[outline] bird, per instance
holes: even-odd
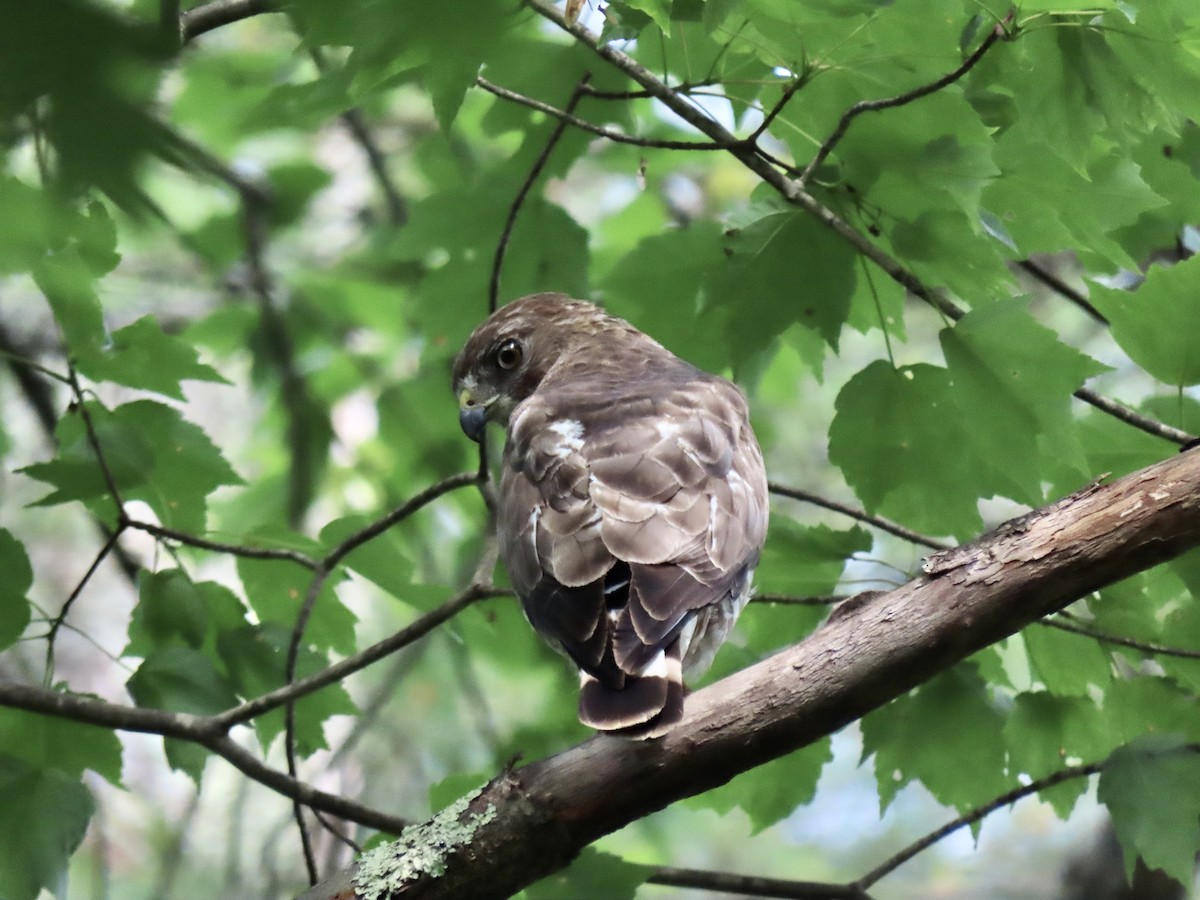
[[[463,432],[479,443],[490,421],[507,428],[500,465],[496,515],[500,555],[531,627],[579,669],[579,721],[598,731],[628,738],[650,739],[664,736],[683,716],[685,680],[706,671],[747,602],[768,527],[767,482],[762,452],[750,424],[747,401],[737,385],[683,361],[645,333],[590,302],[547,291],[523,297],[497,309],[473,331],[453,363],[453,382]]]

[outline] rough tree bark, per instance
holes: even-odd
[[[974,543],[928,557],[924,575],[891,592],[849,601],[807,639],[688,697],[683,723],[661,740],[638,743],[600,735],[557,755],[502,773],[481,790],[424,825],[410,829],[391,850],[308,891],[303,900],[323,898],[502,898],[561,868],[590,842],[673,802],[723,784],[736,775],[828,735],[992,643],[1098,589],[1200,545],[1200,451],[1190,451],[1105,485],[1095,485],[1003,526]]]

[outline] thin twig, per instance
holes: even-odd
[[[343,112],[340,117],[347,129],[362,149],[383,195],[388,215],[389,224],[399,227],[407,223],[408,219],[407,205],[388,169],[386,157],[373,136],[361,109],[352,108]]]
[[[200,549],[247,558],[265,560],[284,560],[292,562],[310,570],[316,569],[319,562],[300,551],[287,548],[268,548],[211,540],[152,523],[127,518],[124,523],[128,528],[145,532],[155,537]]]
[[[237,191],[241,201],[244,259],[250,291],[259,303],[259,318],[266,358],[280,378],[280,391],[287,422],[287,440],[291,453],[291,463],[288,468],[287,520],[292,527],[298,527],[309,503],[316,462],[305,423],[320,406],[312,399],[308,386],[297,365],[293,339],[284,317],[278,308],[274,283],[266,262],[272,199],[269,185],[241,174],[203,146],[178,133],[174,139],[193,163]]]
[[[494,256],[489,287],[489,312],[494,312],[498,307],[498,299],[502,269],[505,256],[518,213],[527,196],[549,159],[551,153],[565,131],[568,121],[566,117],[573,117],[573,113],[583,95],[583,87],[590,79],[590,73],[585,72],[572,94],[564,110],[564,117],[559,119],[511,204]],[[481,78],[478,81],[483,86],[485,80]]]
[[[1105,325],[1110,325],[1109,320],[1079,291],[1068,284],[1052,272],[1029,259],[1017,261],[1018,266],[1040,282],[1058,294],[1081,308],[1097,321]]]
[[[361,109],[354,107],[341,112],[340,118],[355,141],[363,151],[369,166],[384,197],[390,224],[397,227],[406,224],[408,217],[407,206],[388,169],[386,157],[376,140]],[[309,52],[315,66],[322,74],[328,69],[328,63],[318,47],[312,47]]]
[[[60,611],[52,620],[46,637],[47,643],[45,659],[44,683],[48,686],[53,683],[55,664],[55,656],[56,638],[74,604],[101,564],[116,545],[122,530],[119,528],[113,531],[88,568],[65,601]]]
[[[756,142],[770,127],[778,116],[795,95],[797,91],[807,83],[807,79],[797,75],[783,92],[780,98],[772,108],[764,114],[763,120],[758,127],[747,139],[750,143]]]
[[[284,682],[285,687],[294,684],[300,649],[308,623],[322,589],[336,566],[346,555],[449,491],[473,483],[476,477],[471,473],[461,473],[443,480],[422,491],[386,515],[355,533],[332,549],[315,569],[291,635],[286,656]],[[296,745],[296,705],[294,697],[285,703],[284,746],[288,775],[298,780],[298,757]],[[310,835],[304,817],[303,804],[298,800],[293,800],[293,813],[301,839],[302,849],[311,884],[317,884],[318,876]]]
[[[910,542],[937,550],[950,549],[951,545],[923,535],[885,518],[867,513],[850,505],[827,499],[805,490],[770,482],[768,488],[771,493],[809,503],[847,516],[885,531]]]
[[[615,101],[645,99],[649,99],[653,96],[649,91],[643,90],[619,91],[610,91],[599,89],[587,84],[584,89],[588,96],[598,99]],[[694,82],[683,82],[670,88],[678,94],[685,95],[696,89],[721,84],[719,80],[712,78],[708,78],[703,80]]]
[[[1073,393],[1076,398],[1088,403],[1100,410],[1147,433],[1179,445],[1185,445],[1195,440],[1196,436],[1182,430],[1158,421],[1097,393],[1087,388],[1080,388]]]
[[[479,87],[496,96],[546,114],[558,120],[614,142],[657,149],[714,151],[728,149],[728,145],[708,141],[657,139],[636,137],[596,124],[575,116],[570,108],[561,109],[496,84],[478,76],[476,82]]]
[[[199,36],[223,26],[261,14],[278,11],[273,0],[214,0],[208,3],[183,12],[181,19],[182,42],[187,43]]]
[[[1106,632],[1079,624],[1073,624],[1076,618],[1065,612],[1060,612],[1056,618],[1038,620],[1037,624],[1091,638],[1101,642],[1135,649],[1147,654],[1167,656],[1188,659],[1200,659],[1200,651],[1181,648],[1140,641]],[[1061,621],[1066,619],[1071,621]]]
[[[125,516],[122,498],[113,473],[102,447],[73,364],[68,363],[68,381],[71,387],[75,407],[80,414],[84,426],[86,438],[101,471],[105,485],[115,507],[116,525],[84,574],[65,601],[61,609],[52,621],[47,636],[44,678],[47,686],[52,683],[54,675],[56,639],[63,624],[82,592],[104,560],[116,546],[125,526]]]
[[[321,566],[330,570],[355,549],[381,534],[429,503],[445,494],[462,487],[475,483],[478,477],[476,473],[464,472],[446,478],[422,490],[387,514],[346,538],[327,553],[321,561]]]
[[[658,867],[645,883],[739,894],[757,897],[782,898],[786,900],[871,900],[870,895],[861,887],[855,884],[843,885],[748,876],[724,872],[668,867]]]
[[[304,818],[305,805],[297,798],[292,798],[292,814],[300,838],[301,850],[310,887],[320,881],[311,836]],[[293,747],[288,756],[288,776],[294,780],[298,780],[295,768],[295,753]]]
[[[472,585],[440,606],[424,614],[405,628],[350,657],[333,664],[318,672],[213,716],[214,726],[224,731],[235,725],[249,721],[298,698],[311,694],[364,668],[425,636],[436,627],[478,601],[493,597],[510,596],[512,592],[487,585]]]
[[[785,605],[819,606],[823,607],[836,605],[850,598],[851,595],[801,596],[773,593],[753,594],[752,602]]]
[[[956,69],[929,83],[893,97],[858,101],[843,113],[833,131],[820,147],[812,159],[800,174],[798,181],[801,186],[807,183],[812,174],[829,156],[844,136],[854,119],[866,112],[883,110],[903,106],[943,89],[961,78],[975,66],[998,40],[1007,36],[1007,27],[1013,19],[1014,11],[1010,10],[1003,20],[996,24],[977,48]]]
[[[74,365],[68,364],[68,376],[76,406],[84,423],[86,438],[95,456],[107,489],[115,506],[118,526],[123,518],[123,501],[113,473],[101,446],[94,422],[83,395]]]
[[[28,370],[35,371],[45,376],[69,385],[70,381],[68,377],[62,375],[47,367],[40,364],[17,351],[12,347],[11,339],[7,336],[7,332],[0,328],[0,358],[4,358],[8,363],[15,376],[20,379],[22,370]]]
[[[397,834],[407,823],[403,820],[339,796],[323,792],[268,766],[225,734],[216,717],[121,705],[96,698],[0,679],[0,706],[14,708],[119,730],[153,734],[194,742],[221,756],[249,777],[287,797],[297,797],[308,806],[366,826]]]
[[[57,447],[57,441],[55,433],[58,420],[55,397],[49,385],[35,376],[35,372],[70,387],[70,378],[38,363],[29,357],[29,352],[20,346],[0,322],[0,357],[5,359],[19,387],[22,396],[33,412],[47,439]],[[119,543],[112,552],[123,574],[131,584],[135,582],[141,567]],[[103,540],[107,540],[111,532],[109,526],[93,513],[89,515]]]
[[[1027,796],[1071,780],[1096,774],[1102,770],[1104,762],[1069,767],[1003,794],[990,802],[954,819],[909,845],[857,880],[853,884],[865,890],[921,852],[954,832],[981,820],[994,811],[1010,805]]]

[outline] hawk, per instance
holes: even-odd
[[[578,667],[580,679],[579,719],[594,729],[639,738],[660,737],[683,715],[683,678],[706,670],[745,604],[767,528],[767,484],[761,451],[749,424],[747,404],[737,386],[681,360],[650,337],[593,304],[555,293],[540,293],[509,303],[475,329],[454,363],[453,378],[463,432],[478,442],[490,420],[507,426],[498,494],[499,549],[527,618],[538,633]]]

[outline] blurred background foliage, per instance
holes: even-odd
[[[4,679],[159,709],[212,715],[283,684],[289,642],[312,575],[287,561],[237,558],[129,526],[128,517],[213,541],[320,554],[433,483],[477,466],[448,392],[449,361],[486,309],[497,247],[524,181],[536,172],[503,257],[500,301],[544,289],[597,299],[697,365],[737,377],[749,393],[773,480],[889,518],[934,540],[961,540],[1106,474],[1120,475],[1175,452],[1174,436],[1200,431],[1200,284],[1193,224],[1200,221],[1200,8],[1191,0],[1079,3],[984,0],[630,0],[579,8],[580,22],[670,86],[700,116],[745,138],[794,176],[807,165],[855,102],[911,92],[952,72],[998,27],[1003,36],[957,79],[926,96],[858,116],[807,179],[806,190],[860,238],[847,242],[639,87],[625,68],[602,60],[540,3],[420,3],[409,0],[222,0],[181,10],[177,0],[0,0],[0,452],[0,674]],[[1199,740],[1200,558],[1194,553],[1080,601],[1070,620],[1133,646],[1035,625],[829,739],[620,831],[530,897],[674,897],[680,890],[639,884],[662,864],[808,880],[851,881],[941,821],[1069,764],[1114,760],[1098,782],[1131,871],[1138,858],[1190,885],[1200,833],[1200,771],[1185,742]],[[196,745],[0,707],[0,899],[291,896],[306,883],[289,803]],[[296,705],[300,778],[410,819],[421,819],[519,754],[530,760],[580,741],[572,679],[504,596],[479,601],[422,640]],[[483,499],[471,487],[445,495],[346,557],[318,594],[295,667],[300,677],[356,652],[440,605],[472,580],[487,522]],[[1085,897],[1072,891],[1114,858],[1091,779],[1075,778],[943,842],[873,888],[874,897]],[[825,508],[777,496],[758,591],[816,599],[903,583],[928,549]],[[713,678],[800,639],[824,618],[824,606],[764,602],[751,605]],[[476,79],[559,108],[588,73],[575,115],[636,140],[621,143],[569,126],[536,169],[557,124],[551,115],[481,89]],[[915,298],[863,254],[870,244],[966,314],[960,321]],[[282,769],[284,716],[277,709],[232,736]],[[1154,420],[1141,429],[1071,397],[1082,384]],[[348,863],[348,849],[319,828],[313,833],[322,872]]]

